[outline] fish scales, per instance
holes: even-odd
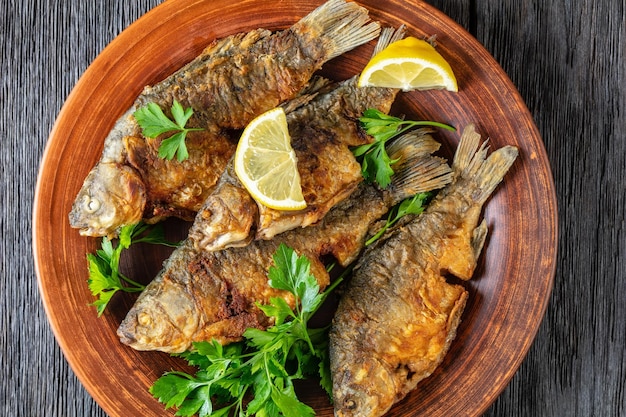
[[[313,28],[299,26],[273,34],[267,30],[259,29],[246,34],[240,42],[233,42],[238,36],[227,38],[226,44],[231,47],[227,53],[221,53],[216,57],[210,56],[215,51],[214,46],[169,78],[153,87],[146,87],[138,99],[139,106],[154,102],[165,108],[170,108],[175,99],[186,107],[192,107],[200,120],[222,128],[241,129],[255,116],[295,96],[311,77],[311,68],[319,69],[328,58],[327,46],[315,41],[323,35]],[[209,54],[209,60],[203,56]]]
[[[205,175],[209,173],[222,172],[236,148],[236,142],[227,132],[221,131],[211,132],[210,131],[188,132],[185,142],[189,155],[188,160],[181,162],[158,157],[158,149],[163,139],[147,140],[139,136],[130,136],[123,138],[127,153],[127,162],[139,176],[148,196],[143,206],[142,218],[154,223],[168,217],[177,217],[188,221],[192,220],[206,199],[207,193],[215,187],[216,175]],[[209,153],[206,145],[211,142]]]
[[[166,261],[161,272],[144,290],[119,327],[118,334],[122,342],[138,350],[159,350],[169,352],[181,352],[191,348],[193,342],[214,338],[224,343],[240,340],[246,327],[266,328],[269,324],[257,306],[257,302],[266,304],[273,295],[283,297],[294,308],[294,299],[290,293],[269,288],[267,272],[272,263],[272,256],[281,242],[310,258],[313,273],[322,288],[328,284],[329,278],[320,258],[332,254],[344,267],[357,258],[374,223],[399,201],[424,189],[422,184],[427,183],[432,187],[440,188],[450,181],[450,169],[444,161],[429,154],[439,146],[432,146],[434,140],[420,131],[406,136],[412,144],[389,151],[392,157],[408,161],[405,165],[399,162],[398,174],[387,191],[361,182],[355,192],[334,208],[317,225],[292,230],[279,235],[271,240],[257,240],[246,246],[212,252],[196,250],[189,239]],[[434,161],[436,166],[420,171],[420,160]],[[405,171],[411,171],[416,175],[401,175]]]
[[[190,219],[214,186],[235,149],[231,130],[245,126],[256,116],[294,97],[323,63],[378,36],[380,29],[378,24],[369,20],[368,11],[355,3],[338,0],[329,0],[288,29],[274,33],[261,29],[215,41],[198,57],[175,73],[154,86],[145,88],[131,108],[117,121],[105,140],[101,159],[88,175],[78,193],[69,216],[70,225],[88,236],[115,236],[123,225],[134,224],[142,219],[155,222],[172,214]],[[168,116],[174,99],[195,111],[186,127],[201,127],[207,130],[189,134],[192,147],[189,159],[182,162],[175,160],[159,163],[158,146],[166,134],[154,140],[143,137],[133,114],[135,110],[150,102],[158,104]]]
[[[254,239],[270,239],[280,233],[299,227],[306,227],[320,220],[336,204],[347,197],[362,180],[361,168],[349,147],[370,143],[371,139],[359,127],[359,116],[369,108],[377,108],[387,114],[399,90],[382,88],[359,88],[355,77],[335,86],[330,92],[320,93],[307,104],[289,113],[287,119],[292,147],[297,157],[301,188],[308,208],[297,211],[284,211],[272,209],[255,202],[234,175],[231,162],[223,174],[224,178],[207,198],[197,215],[203,219],[190,228],[190,236],[199,249],[215,251],[231,246],[244,246]]]
[[[342,82],[326,86],[315,92],[310,100],[287,114],[287,121],[292,147],[296,155],[301,188],[307,208],[297,211],[275,210],[255,202],[234,175],[231,161],[215,189],[207,198],[196,216],[202,219],[193,225],[189,235],[198,249],[213,251],[229,247],[245,246],[254,239],[270,239],[283,232],[299,227],[306,227],[322,219],[333,206],[347,197],[362,180],[361,168],[350,148],[369,143],[372,139],[360,128],[359,118],[368,109],[373,107],[387,114],[399,90],[386,88],[358,88],[358,75]],[[398,29],[384,28],[375,49],[374,54],[404,35],[404,26]]]
[[[335,415],[339,417],[374,417],[383,415],[422,380],[430,375],[442,361],[455,336],[468,295],[463,286],[448,283],[443,274],[450,273],[464,280],[471,278],[484,243],[487,230],[484,220],[479,224],[481,208],[516,158],[518,149],[510,146],[503,147],[486,158],[487,147],[479,147],[480,137],[470,125],[464,132],[452,166],[454,180],[438,193],[423,214],[394,229],[366,251],[360,259],[339,304],[330,332],[330,352]]]
[[[142,308],[133,307],[120,327],[118,333],[125,344],[132,340],[131,347],[158,346],[158,350],[169,352],[181,352],[191,348],[191,341],[215,339],[224,344],[239,340],[246,328],[265,328],[271,324],[266,316],[256,307],[255,302],[269,303],[270,297],[284,297],[293,307],[294,301],[290,294],[267,286],[267,273],[272,261],[271,256],[279,246],[273,242],[269,242],[249,248],[243,254],[239,248],[226,252],[218,252],[211,256],[199,256],[187,242],[177,249],[166,263],[162,272],[143,292],[137,302]],[[322,287],[328,285],[328,275],[323,265],[313,260],[311,269]],[[136,323],[134,329],[128,329],[128,322]],[[152,336],[158,334],[159,341]],[[150,332],[140,332],[148,328]]]
[[[186,146],[190,156],[188,160],[181,163],[176,160],[169,160],[158,157],[158,150],[163,138],[146,141],[143,137],[129,136],[124,138],[128,161],[142,179],[150,198],[145,199],[144,218],[149,218],[153,224],[163,218],[174,216],[191,222],[207,200],[207,193],[218,188],[215,175],[206,175],[207,172],[215,173],[224,171],[236,149],[236,141],[229,132],[221,129],[205,130],[207,131],[189,132],[186,141]],[[320,77],[314,77],[295,98],[282,104],[286,112],[290,112],[306,104],[321,89],[327,85],[328,81]],[[210,140],[212,150],[207,153],[207,144]]]

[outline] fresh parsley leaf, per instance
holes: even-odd
[[[89,271],[89,287],[93,296],[97,296],[99,298],[92,304],[97,308],[98,316],[102,314],[112,296],[121,289],[119,281],[111,277],[111,270],[108,263],[103,263],[101,258],[99,258],[92,254],[87,255]]]
[[[164,229],[161,224],[151,225],[142,222],[135,225],[134,226],[130,235],[133,244],[140,243],[144,243],[174,247],[178,247],[181,242],[170,242],[165,236]]]
[[[364,157],[361,160],[362,170],[362,174],[365,180],[371,183],[376,183],[382,188],[387,188],[391,181],[391,176],[395,173],[391,167],[396,161],[390,159],[385,148],[385,141],[374,136],[375,140],[372,144],[364,145],[357,148],[358,153]]]
[[[199,367],[195,376],[180,372],[169,372],[155,382],[149,391],[167,407],[177,407],[177,415],[190,416],[196,413],[202,416],[246,415],[299,417],[315,416],[312,408],[298,400],[294,387],[294,381],[316,372],[322,374],[322,384],[329,394],[331,389],[327,347],[327,329],[308,329],[308,320],[317,310],[327,296],[342,280],[337,280],[322,293],[315,278],[310,272],[310,261],[304,256],[298,256],[293,249],[281,244],[273,256],[274,264],[268,274],[269,282],[272,287],[289,291],[294,295],[298,307],[293,309],[281,298],[272,298],[269,305],[259,307],[269,316],[274,318],[275,324],[265,330],[250,328],[245,331],[243,342],[222,346],[216,341],[194,343],[194,351],[180,354],[189,364]]]
[[[419,126],[429,126],[443,128],[449,130],[456,130],[452,127],[442,123],[427,121],[406,121],[396,117],[388,115],[376,109],[370,108],[365,111],[359,120],[363,129],[374,139],[372,143],[359,146],[353,149],[353,153],[362,166],[362,173],[365,180],[371,183],[376,183],[382,188],[387,188],[391,182],[391,177],[394,172],[391,166],[397,161],[390,158],[386,151],[385,145],[387,141],[400,135],[410,129]]]
[[[387,230],[395,224],[403,217],[410,214],[421,214],[425,208],[427,200],[432,196],[432,192],[424,192],[415,195],[402,201],[402,202],[392,208],[388,216],[385,224],[376,234],[366,241],[366,246],[370,245],[380,238],[385,232]]]
[[[270,305],[259,305],[258,307],[269,317],[275,317],[275,324],[279,325],[285,322],[286,319],[290,318],[292,319],[296,317],[292,309],[283,298],[278,297],[270,299]]]
[[[299,401],[294,391],[293,386],[289,386],[284,391],[275,389],[271,391],[271,399],[277,406],[283,416],[288,417],[295,417],[314,416],[315,414],[314,410],[309,406]]]
[[[151,138],[155,138],[160,135],[167,132],[179,130],[179,126],[168,118],[157,104],[153,102],[151,102],[145,106],[138,109],[134,112],[134,116],[142,129],[142,134],[147,137]]]
[[[201,381],[183,372],[171,372],[159,379],[155,383],[151,388],[151,393],[161,401],[165,403],[166,408],[169,408],[173,406],[180,407],[190,394],[198,388],[207,385],[209,381]]]
[[[178,126],[184,127],[189,119],[193,113],[193,109],[190,107],[184,110],[182,106],[178,101],[174,100],[172,108],[171,107],[172,114]]]
[[[96,308],[98,316],[102,315],[114,294],[120,291],[125,292],[140,292],[146,287],[119,272],[119,265],[121,254],[124,250],[129,248],[131,244],[140,242],[173,246],[177,245],[166,240],[161,225],[151,228],[143,223],[123,226],[120,231],[117,245],[115,247],[112,241],[106,237],[102,238],[101,247],[95,254],[87,254],[87,258],[89,274],[88,285],[91,292],[96,299],[93,304]]]
[[[179,161],[184,161],[189,157],[185,142],[186,136],[184,132],[179,132],[166,139],[162,141],[161,145],[159,146],[158,155],[161,158],[171,160],[178,154],[177,159]]]
[[[309,313],[316,310],[320,299],[319,294],[319,286],[316,279],[310,272],[310,262],[305,256],[298,257],[294,250],[281,243],[274,257],[275,266],[271,267],[268,274],[270,286],[274,288],[288,291],[294,294],[300,301],[300,305],[296,305],[296,309],[301,309],[302,314]]]
[[[155,138],[163,133],[175,132],[172,136],[162,141],[159,147],[158,154],[159,157],[171,160],[176,156],[179,162],[186,160],[189,156],[185,141],[187,133],[191,131],[199,131],[204,129],[198,128],[185,128],[186,124],[193,113],[193,109],[190,107],[185,110],[178,101],[174,100],[171,111],[174,120],[169,119],[164,113],[162,109],[154,102],[149,103],[145,106],[138,109],[134,112],[134,116],[142,130],[142,134],[149,138]]]
[[[208,386],[204,385],[196,389],[183,403],[179,408],[179,415],[192,415],[196,414],[200,417],[207,417],[212,415],[213,411],[210,399],[210,390]]]

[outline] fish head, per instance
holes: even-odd
[[[199,326],[199,320],[195,303],[192,295],[185,291],[181,286],[166,279],[160,289],[154,291],[149,285],[143,292],[118,328],[117,333],[121,342],[137,350],[144,351],[162,351],[170,353],[180,353],[190,348],[192,339]]]
[[[232,164],[222,176],[223,181],[213,193],[208,196],[202,207],[198,212],[195,220],[189,232],[189,236],[199,250],[208,251],[214,251],[229,247],[246,246],[253,237],[252,228],[257,218],[258,212],[258,205],[245,188],[235,179],[231,180],[236,184],[229,183],[231,175],[230,170]]]
[[[117,163],[100,163],[94,167],[85,180],[73,204],[69,217],[70,226],[80,229],[80,234],[86,236],[104,236],[113,237],[117,235],[121,226],[138,223],[142,218],[144,208],[146,204],[146,191],[142,180],[135,170],[127,166]]]
[[[338,369],[333,372],[333,397],[335,417],[382,416],[395,403],[395,383],[390,372],[384,364],[374,358],[354,359],[355,361],[343,362],[342,369]]]

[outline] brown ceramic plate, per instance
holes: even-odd
[[[134,300],[120,294],[101,318],[97,318],[88,287],[85,254],[96,250],[98,239],[82,237],[68,225],[68,211],[86,175],[100,157],[104,138],[115,121],[131,104],[144,86],[157,82],[196,56],[210,40],[259,27],[274,29],[286,28],[320,4],[321,0],[286,0],[273,3],[270,9],[263,0],[170,0],[155,8],[118,36],[88,68],[67,100],[52,131],[41,166],[35,200],[33,236],[34,254],[42,298],[54,333],[70,365],[98,404],[111,416],[158,416],[174,414],[152,398],[147,389],[164,371],[181,367],[182,363],[166,354],[137,352],[119,343],[115,330]],[[533,341],[552,291],[556,255],[556,208],[553,182],[542,140],[522,99],[499,65],[472,36],[440,12],[422,2],[399,0],[364,0],[373,17],[389,25],[407,24],[409,34],[416,36],[437,35],[439,52],[449,61],[458,78],[460,90],[457,94],[439,91],[401,94],[393,111],[415,117],[446,122],[458,127],[474,121],[479,131],[490,138],[494,149],[509,144],[519,147],[521,155],[484,211],[491,233],[474,279],[467,284],[471,295],[458,336],[440,368],[390,411],[389,416],[445,416],[480,415],[498,396],[518,368]],[[155,275],[168,252],[152,247],[135,249],[122,265],[129,275],[146,282]],[[343,80],[362,70],[374,45],[367,45],[325,65],[324,75]],[[316,388],[302,388],[302,398],[322,416],[332,416],[329,400]],[[437,134],[450,155],[458,140],[458,134],[443,132]],[[169,230],[186,229],[178,222],[168,222]]]

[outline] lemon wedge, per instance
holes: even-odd
[[[408,37],[392,43],[372,58],[363,71],[358,82],[358,87],[379,87],[398,88],[404,91],[435,89],[445,89],[449,91],[458,91],[457,81],[449,64],[435,49],[429,42],[412,37]]]
[[[307,207],[302,193],[295,152],[291,146],[286,117],[284,110],[279,107],[264,113],[252,120],[244,130],[237,147],[234,159],[235,172],[242,184],[257,202],[273,209],[282,210],[300,210]]]

